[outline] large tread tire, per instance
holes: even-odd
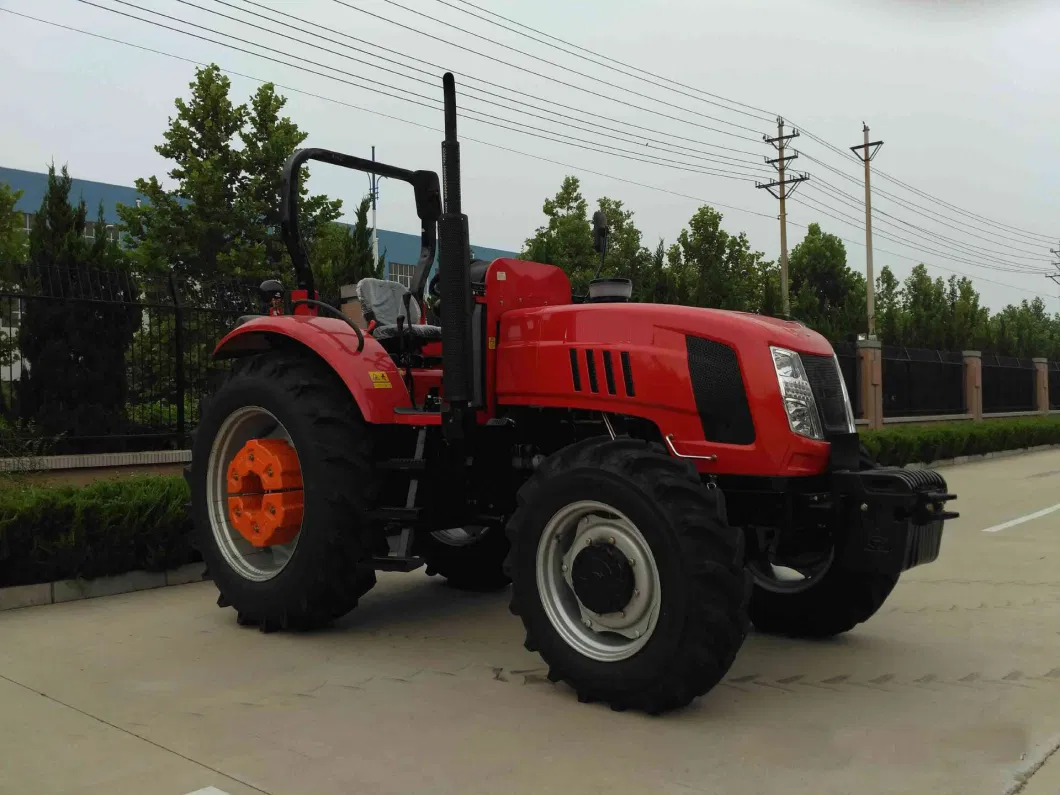
[[[576,443],[547,458],[518,494],[519,507],[507,526],[512,548],[507,567],[514,581],[510,609],[525,623],[527,649],[538,651],[548,665],[551,681],[567,681],[581,701],[603,701],[616,710],[636,709],[655,714],[686,705],[718,684],[730,668],[748,632],[747,604],[750,590],[749,576],[744,569],[744,539],[741,531],[727,525],[722,492],[704,487],[691,464],[668,456],[661,447],[637,440],[597,438]],[[662,599],[659,619],[647,644],[631,657],[617,662],[597,662],[568,645],[545,614],[538,591],[536,572],[538,542],[548,521],[563,507],[581,499],[606,503],[629,517],[648,542],[660,574]]]
[[[820,582],[804,592],[784,594],[767,590],[755,583],[751,601],[751,620],[756,630],[764,633],[815,639],[822,639],[845,633],[872,617],[884,603],[898,582],[899,576],[867,572],[855,572],[834,567],[824,575]],[[859,448],[859,469],[863,471],[876,468],[875,459],[863,444]]]
[[[205,405],[193,445],[193,460],[189,480],[192,495],[193,537],[220,592],[218,605],[235,607],[239,624],[258,625],[263,631],[316,629],[348,613],[377,580],[362,534],[367,511],[376,493],[369,432],[347,388],[326,365],[302,353],[272,352],[237,361],[230,374]],[[259,406],[271,412],[286,427],[298,455],[304,483],[305,510],[301,533],[289,563],[274,577],[261,583],[246,579],[228,564],[213,534],[207,509],[206,480],[211,445],[223,421],[234,411],[246,405]]]
[[[504,563],[511,547],[502,527],[491,527],[478,540],[463,546],[449,545],[430,534],[424,534],[416,539],[415,554],[425,558],[427,575],[436,574],[446,578],[448,585],[459,590],[478,592],[488,592],[500,590],[508,586],[511,580],[504,570]]]

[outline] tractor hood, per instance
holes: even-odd
[[[504,315],[502,327],[507,325],[516,334],[536,332],[540,341],[558,335],[557,341],[575,341],[585,344],[597,342],[638,346],[667,346],[673,333],[714,340],[738,349],[756,345],[766,349],[770,344],[803,353],[832,356],[833,350],[827,339],[800,323],[750,313],[660,304],[614,303],[569,305],[510,311]],[[503,344],[505,337],[503,332],[499,341]]]

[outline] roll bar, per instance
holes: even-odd
[[[298,289],[306,290],[311,298],[315,291],[314,278],[299,226],[300,169],[309,159],[410,183],[414,190],[417,212],[421,224],[421,250],[412,285],[412,293],[422,305],[427,279],[434,262],[437,243],[437,223],[442,211],[442,203],[439,179],[435,172],[422,170],[412,171],[321,148],[308,148],[295,151],[284,165],[281,199],[281,232],[295,269]]]

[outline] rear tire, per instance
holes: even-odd
[[[326,364],[292,352],[272,352],[237,361],[228,377],[205,405],[194,443],[190,478],[194,539],[219,590],[218,605],[236,608],[239,624],[258,624],[264,632],[280,629],[310,629],[323,626],[353,609],[361,596],[375,585],[375,573],[362,538],[366,512],[375,497],[376,488],[367,428],[348,390]],[[227,418],[247,407],[259,407],[280,422],[297,454],[303,477],[305,507],[301,527],[289,559],[272,577],[256,581],[239,572],[226,557],[216,524],[208,504],[211,451]]]
[[[595,439],[575,443],[547,459],[519,492],[519,507],[507,526],[512,548],[507,565],[513,580],[512,612],[520,616],[526,629],[526,648],[539,651],[549,667],[549,679],[566,681],[576,692],[580,701],[605,701],[615,709],[635,708],[655,714],[685,705],[715,686],[730,668],[748,632],[747,604],[750,580],[743,568],[744,542],[741,531],[728,527],[721,491],[704,487],[692,465],[666,455],[660,447],[633,439]],[[567,555],[580,555],[574,545],[602,546],[607,571],[621,569],[625,561],[611,557],[606,538],[593,540],[577,535],[598,518],[572,519],[572,529],[554,536],[557,518],[585,504],[605,507],[615,528],[632,527],[644,550],[641,564],[631,571],[642,572],[646,564],[655,568],[658,597],[654,623],[647,622],[643,634],[590,631],[579,640],[580,620],[557,618],[557,602],[573,610],[585,610],[581,595],[560,593],[554,577],[548,579],[550,544]],[[584,621],[600,622],[602,615],[590,612]],[[627,602],[620,615],[633,608],[634,601]],[[577,562],[561,571],[579,570]],[[638,584],[635,595],[647,586]]]

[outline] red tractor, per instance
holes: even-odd
[[[557,267],[512,259],[472,261],[461,201],[454,80],[445,74],[444,208],[438,177],[320,149],[299,150],[286,165],[282,230],[299,282],[286,300],[273,281],[269,314],[244,319],[216,346],[215,357],[234,360],[230,373],[203,409],[189,472],[196,540],[220,593],[218,605],[235,607],[239,621],[268,631],[319,627],[347,613],[376,582],[376,570],[411,571],[423,565],[461,589],[511,589],[511,610],[524,621],[527,648],[543,656],[551,679],[568,681],[580,698],[655,713],[686,704],[715,686],[729,670],[752,622],[759,631],[815,638],[846,632],[878,611],[904,570],[937,558],[950,493],[937,472],[874,467],[860,449],[850,402],[835,355],[827,340],[799,323],[736,312],[630,302],[628,281],[594,280],[586,297],[573,296],[567,276]],[[299,229],[299,169],[310,159],[411,183],[422,228],[422,252],[411,288],[367,279],[358,286],[367,329],[318,300]],[[439,230],[440,326],[426,324],[423,307]],[[597,224],[599,249],[606,249],[606,229]]]

